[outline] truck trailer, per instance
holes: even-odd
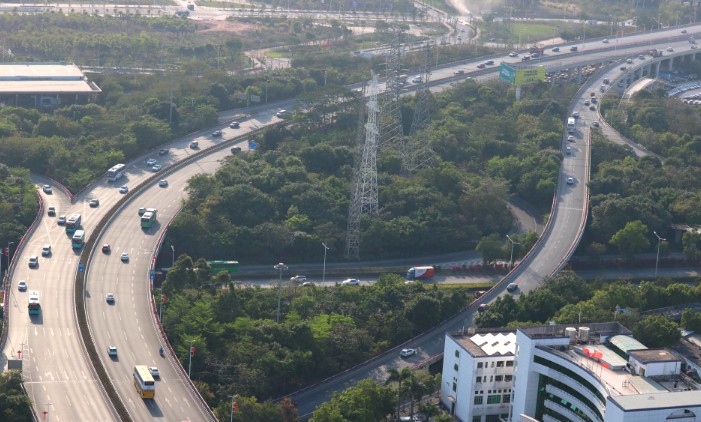
[[[429,279],[435,275],[435,268],[432,266],[421,266],[417,267],[413,267],[409,269],[405,277],[410,280],[419,279]]]

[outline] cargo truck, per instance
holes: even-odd
[[[422,266],[418,267],[413,267],[409,269],[405,277],[410,280],[419,279],[429,279],[435,275],[435,268],[432,266]]]

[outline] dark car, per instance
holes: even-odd
[[[477,68],[482,69],[486,67],[487,66],[483,63],[481,63],[477,65]]]
[[[111,252],[111,248],[109,244],[104,244],[102,247],[102,252],[106,254],[110,253]]]
[[[162,156],[165,155],[167,155],[169,153],[169,149],[167,149],[163,148],[165,149],[161,149],[158,154]]]

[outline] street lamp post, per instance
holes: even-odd
[[[657,231],[653,231],[653,234],[657,237],[658,241],[655,270],[655,278],[657,278],[658,272],[658,268],[660,249],[661,241],[666,241],[666,239],[659,236],[656,232]]]
[[[322,241],[322,245],[324,248],[324,259],[322,277],[322,282],[325,282],[325,274],[326,260],[327,252],[330,248],[324,243]]]
[[[511,247],[510,264],[510,268],[513,268],[513,256],[514,246],[515,244],[519,244],[520,246],[520,243],[513,241],[507,233],[506,237],[511,243]]]
[[[9,273],[10,266],[11,260],[11,251],[10,247],[15,243],[13,242],[8,242],[7,249],[7,263],[6,274]],[[4,281],[4,279],[2,276],[2,270],[1,272],[2,267],[1,262],[2,261],[0,258],[0,279]]]
[[[188,378],[191,379],[191,364],[193,352],[192,350],[192,346],[195,341],[193,338],[192,340],[188,340],[188,341],[190,344],[188,351],[189,355],[188,375]]]
[[[171,269],[174,265],[174,258],[175,250],[174,245],[170,245],[172,252],[172,260]]]
[[[281,296],[282,276],[282,272],[283,270],[287,270],[289,268],[283,263],[279,263],[274,266],[274,269],[277,269],[279,272],[278,295],[277,305],[276,322],[278,322],[279,324],[280,314]]]
[[[238,396],[236,395],[230,395],[231,401],[232,399],[231,405],[230,422],[233,422],[233,417],[235,402],[235,398]]]

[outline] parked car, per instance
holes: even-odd
[[[146,163],[148,166],[152,166],[156,164],[157,162],[158,161],[154,158],[149,158]]]
[[[158,164],[155,165],[151,167],[153,168],[151,168],[153,172],[157,172],[161,170],[162,169],[162,165]]]
[[[234,121],[229,124],[229,127],[233,129],[237,129],[241,127],[240,126],[239,122],[235,121]]]
[[[412,348],[405,348],[400,351],[400,356],[403,357],[409,357],[415,354],[416,354],[416,350]]]
[[[165,148],[164,149],[160,149],[158,154],[161,156],[166,155],[169,153],[169,149]]]

